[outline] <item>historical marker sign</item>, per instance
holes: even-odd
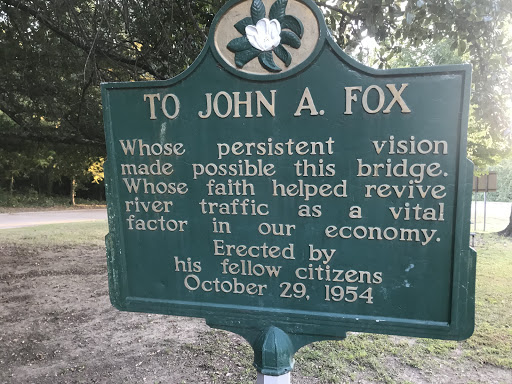
[[[475,254],[469,247],[470,201],[472,186],[472,166],[465,156],[471,68],[466,65],[381,71],[368,68],[347,57],[329,36],[320,10],[310,1],[231,1],[219,12],[211,28],[207,45],[195,63],[184,73],[167,81],[102,84],[108,159],[106,173],[110,232],[107,241],[111,302],[121,310],[203,317],[213,326],[230,329],[254,340],[258,332],[275,326],[289,336],[294,349],[314,339],[343,338],[347,330],[460,340],[471,335],[474,322],[474,294]]]

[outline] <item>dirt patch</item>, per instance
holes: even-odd
[[[108,297],[104,248],[82,248],[43,250],[39,251],[15,246],[1,246],[0,253],[2,269],[0,273],[0,356],[0,383],[127,383],[158,382],[175,383],[188,382],[187,375],[197,377],[197,383],[212,382],[206,374],[197,374],[198,364],[191,360],[189,344],[199,341],[202,334],[208,334],[210,330],[202,320],[119,312],[111,306]]]
[[[98,247],[59,248],[38,250],[11,245],[2,245],[0,251],[0,383],[36,383],[40,384],[69,383],[165,383],[169,384],[194,383],[256,383],[256,373],[252,365],[252,350],[242,338],[227,332],[211,329],[200,319],[120,312],[112,307],[108,299],[107,276],[104,248]],[[391,382],[429,383],[434,382],[451,384],[472,382],[493,383],[508,382],[510,371],[487,366],[460,364],[455,360],[432,359],[425,369],[418,369],[394,358],[383,363],[393,367]],[[329,364],[318,360],[313,370],[305,373],[299,365],[292,374],[292,384],[308,384],[338,382],[374,383],[383,381],[376,370],[365,370],[358,366],[347,366],[349,374],[343,373],[334,380],[323,378]]]

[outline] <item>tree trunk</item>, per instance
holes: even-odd
[[[509,237],[512,237],[512,208],[511,210],[511,215],[510,213],[509,223],[507,227],[503,230],[499,232],[498,231],[498,235]]]
[[[47,171],[45,174],[45,184],[46,194],[49,196],[51,196],[53,192],[53,176],[51,171]],[[49,167],[50,169],[52,168],[50,167]]]
[[[38,194],[41,195],[42,193],[41,179],[41,175],[39,173],[37,176],[37,186]]]
[[[11,197],[13,195],[14,187],[14,176],[15,175],[11,174],[10,187],[9,189]]]
[[[71,200],[71,205],[73,206],[77,205],[75,204],[76,186],[76,179],[73,177],[71,181],[71,190],[70,194]]]

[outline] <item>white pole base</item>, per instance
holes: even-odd
[[[257,372],[257,380],[256,384],[290,384],[290,372],[280,376],[270,376],[264,375],[259,372]]]

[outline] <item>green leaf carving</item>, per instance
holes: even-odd
[[[276,19],[280,22],[283,22],[282,21],[285,16],[285,12],[288,0],[276,0],[271,7],[269,13],[269,19]]]
[[[265,14],[266,12],[265,7],[262,1],[260,0],[253,0],[251,7],[251,15],[253,23],[255,26],[257,22],[262,19],[265,18]]]
[[[274,47],[274,52],[276,55],[285,65],[287,67],[291,64],[292,58],[289,52],[284,48],[282,44],[278,45],[275,49]]]
[[[287,30],[283,30],[280,35],[281,39],[281,44],[285,44],[290,46],[294,48],[299,48],[301,44],[300,38],[293,32]]]
[[[238,52],[246,50],[251,48],[252,46],[246,36],[241,37],[233,39],[228,43],[227,47],[230,51],[234,52]]]
[[[238,32],[243,35],[245,36],[246,34],[245,30],[246,26],[251,25],[253,24],[252,19],[251,17],[247,17],[238,22],[234,25]]]
[[[275,63],[273,59],[273,56],[272,51],[268,51],[264,52],[261,52],[258,57],[260,63],[264,68],[270,72],[279,72],[282,70]]]
[[[261,51],[253,47],[249,49],[244,51],[236,52],[235,55],[235,63],[237,67],[241,68],[250,61],[259,55]]]
[[[285,15],[282,21],[280,20],[282,30],[283,29],[288,29],[292,31],[300,38],[302,38],[304,32],[304,28],[302,22],[297,18],[291,15]]]

